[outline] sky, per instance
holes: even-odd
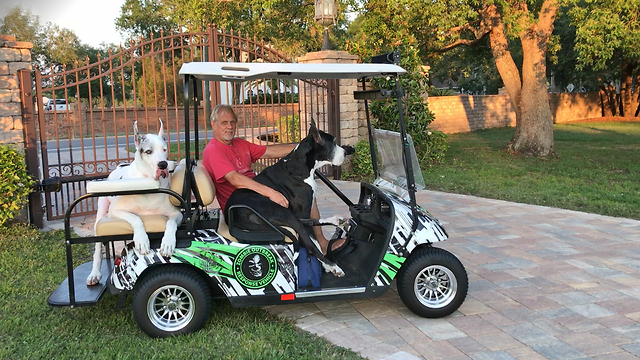
[[[103,42],[120,44],[123,40],[113,24],[120,13],[120,8],[125,0],[104,0],[100,1],[92,0],[0,0],[0,18],[4,17],[12,7],[19,5],[23,8],[31,10],[31,14],[39,16],[40,25],[45,25],[48,21],[62,28],[70,29],[78,36],[83,43],[97,47]]]

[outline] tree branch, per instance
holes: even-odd
[[[475,40],[469,39],[458,39],[452,43],[441,48],[435,51],[438,53],[443,53],[451,50],[458,47],[463,46],[473,46],[477,44],[482,41],[482,39],[490,33],[487,31],[478,38],[474,39]]]
[[[557,0],[545,0],[542,5],[542,7],[538,16],[539,20],[536,25],[536,29],[544,39],[548,40],[554,28],[554,23],[559,6]]]

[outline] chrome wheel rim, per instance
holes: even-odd
[[[166,285],[156,290],[150,297],[147,303],[147,313],[153,325],[162,331],[173,332],[177,331],[188,325],[193,318],[195,313],[195,304],[194,299],[190,292],[181,286],[173,285]]]
[[[432,265],[423,269],[416,277],[414,283],[414,291],[418,300],[424,305],[430,308],[441,308],[446,306],[453,301],[457,292],[457,280],[451,270],[446,267],[438,265]]]

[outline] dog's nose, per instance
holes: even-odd
[[[351,155],[355,153],[355,149],[351,146],[347,145],[342,146],[342,147],[345,151],[345,155]]]
[[[167,169],[168,165],[167,161],[160,161],[158,164],[158,168],[161,170],[163,170]]]

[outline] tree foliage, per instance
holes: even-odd
[[[554,153],[552,122],[547,95],[545,54],[559,5],[556,0],[499,0],[480,2],[473,0],[449,0],[429,2],[428,7],[422,0],[368,0],[364,6],[361,38],[373,45],[389,44],[389,39],[409,38],[414,40],[425,59],[465,46],[488,44],[497,69],[510,97],[516,112],[516,131],[508,146],[510,150],[533,156],[545,156]],[[515,46],[522,55],[522,63],[518,64],[513,52]]]
[[[178,28],[196,31],[206,28],[210,23],[229,31],[233,29],[235,34],[247,35],[273,44],[280,50],[293,55],[299,55],[320,49],[322,41],[322,28],[314,21],[314,0],[242,0],[230,1],[208,0],[126,0],[121,9],[121,15],[116,21],[117,28],[133,37],[141,36],[146,38],[151,34],[157,35],[161,29],[167,32]],[[344,9],[354,0],[338,0],[338,9]],[[345,24],[344,12],[339,12],[338,24]],[[338,36],[342,36],[344,32],[341,27],[337,27]]]
[[[30,10],[17,6],[11,8],[5,17],[0,20],[0,33],[7,34],[15,36],[17,41],[25,41],[33,43],[33,47],[31,51],[32,59],[32,64],[42,69],[46,69],[52,66],[58,69],[63,65],[72,66],[76,60],[80,60],[79,51],[83,45],[76,34],[71,30],[59,26],[49,22],[41,26],[38,16],[32,14]]]
[[[619,73],[621,97],[617,111],[624,116],[637,116],[638,112],[637,104],[638,100],[640,75],[638,68],[640,60],[640,0],[587,0],[569,9],[568,13],[571,19],[571,23],[575,28],[576,69],[581,70],[588,69],[605,74]],[[603,93],[608,91],[606,85],[611,81],[607,78],[600,77],[600,86]]]

